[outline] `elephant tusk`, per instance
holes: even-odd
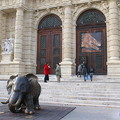
[[[9,103],[9,99],[4,102],[2,102],[0,103],[5,104]]]
[[[22,95],[20,95],[16,103],[15,104],[11,104],[11,105],[16,107],[17,105],[18,107],[21,102],[22,100]]]

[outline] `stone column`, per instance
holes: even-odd
[[[65,15],[64,19],[63,32],[63,37],[64,35],[63,42],[63,47],[64,51],[63,58],[64,61],[68,61],[71,62],[72,60],[72,56],[71,51],[72,53],[72,47],[71,49],[72,45],[71,47],[72,39],[72,28],[73,30],[72,25],[72,18],[71,7],[69,6],[65,8]]]
[[[118,9],[117,0],[109,0],[109,46],[110,44],[109,50],[109,54],[110,58],[107,65],[108,65],[108,76],[111,77],[120,77],[120,42],[119,38],[120,40],[119,35],[119,13]]]
[[[2,12],[0,10],[0,44],[1,46],[2,38]],[[2,51],[1,50],[0,48],[0,55]],[[1,60],[1,55],[0,57],[0,62]]]
[[[120,50],[120,46],[119,35],[119,18],[118,20],[119,14],[117,13],[119,13],[117,4],[116,1],[118,0],[109,0],[109,34],[110,48],[110,62],[112,59],[112,61],[116,60],[120,60],[120,52],[119,54]]]
[[[16,61],[20,62],[22,59],[22,46],[23,32],[23,20],[24,10],[22,8],[18,8],[16,12],[16,21],[15,30],[15,34],[14,49],[14,61]]]
[[[62,47],[63,45],[62,50],[62,61],[61,66],[62,76],[70,76],[72,73],[73,68],[72,64],[73,66],[72,59],[72,40],[73,36],[72,38],[73,32],[72,17],[72,10],[71,6],[66,6],[65,8],[64,15],[63,30],[63,38],[62,45],[63,43]]]

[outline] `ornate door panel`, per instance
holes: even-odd
[[[88,70],[89,69],[91,65],[92,66],[94,67],[96,75],[97,74],[106,74],[106,55],[107,57],[106,52],[107,54],[106,49],[106,43],[105,28],[103,27],[99,27],[101,28],[93,28],[78,30],[77,33],[77,55],[76,59],[77,67],[79,63],[82,63],[82,61],[86,61],[87,65]]]
[[[43,74],[43,67],[46,62],[48,62],[51,67],[51,74],[54,74],[55,72],[56,63],[62,62],[61,61],[61,43],[62,45],[61,41],[62,37],[61,36],[61,29],[47,29],[49,30],[45,29],[47,30],[39,30],[38,35],[38,50],[36,51],[38,51],[37,55],[38,53],[37,60],[37,73],[39,74]]]

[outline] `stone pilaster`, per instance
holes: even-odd
[[[72,54],[72,40],[73,36],[72,38],[73,32],[72,17],[72,10],[71,6],[66,6],[65,8],[64,15],[63,30],[63,41],[62,45],[63,43],[62,47],[63,45],[62,51],[63,49],[62,54],[63,54],[62,59],[61,67],[62,71],[61,69],[62,73],[62,76],[69,76],[73,73],[73,69]]]
[[[23,20],[24,10],[22,8],[18,8],[16,12],[16,21],[15,30],[15,34],[14,49],[14,61],[21,62],[22,60],[22,46],[23,32]]]
[[[116,1],[118,0],[109,0],[109,35],[110,49],[110,61],[113,60],[111,61],[116,60],[120,60],[120,52],[119,54],[120,50],[120,46],[119,35],[119,23],[118,19],[119,21],[118,16],[119,16],[118,12],[119,14],[117,3]]]
[[[109,50],[109,56],[110,58],[108,62],[108,76],[111,77],[120,77],[120,47],[119,32],[119,13],[117,4],[117,0],[109,0],[109,47],[110,45]]]
[[[2,32],[2,12],[0,10],[0,42],[2,38],[2,36],[1,38]]]
[[[32,44],[33,38],[33,18],[32,20],[33,16],[33,12],[31,11],[26,11],[25,18],[25,32],[28,34],[25,34],[25,40],[24,38],[25,42],[23,50],[24,51],[23,55],[24,53],[24,58],[23,58],[25,62],[26,66],[26,72],[31,73],[33,72],[33,61],[34,57],[33,57],[35,53],[33,53],[32,46],[36,47]]]

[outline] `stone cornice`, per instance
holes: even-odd
[[[15,8],[13,9],[15,9],[19,7],[21,7],[26,10],[28,11],[39,10],[48,10],[56,8],[63,8],[63,7],[71,5],[71,6],[75,5],[73,6],[79,5],[83,6],[87,5],[89,8],[92,4],[96,3],[95,4],[99,3],[103,3],[105,9],[107,9],[106,1],[110,1],[108,0],[84,0],[86,1],[80,0],[68,0],[70,1],[66,0],[60,0],[62,1],[58,0],[59,1],[54,3],[54,5],[51,1],[48,6],[48,4],[41,5],[43,4],[38,3],[40,4],[34,3],[34,6],[32,2],[33,7],[30,7],[30,5],[26,5],[25,1],[23,4],[23,2],[19,3],[15,3],[11,5],[12,4],[8,5],[0,6],[0,10],[11,9]],[[117,4],[120,6],[120,3]],[[120,1],[120,0],[117,0],[119,1]],[[28,4],[30,4],[29,2]]]

